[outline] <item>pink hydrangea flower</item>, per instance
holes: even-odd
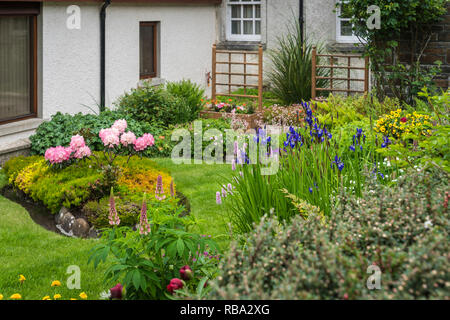
[[[117,129],[118,130],[120,134],[124,133],[127,127],[127,121],[123,119],[120,119],[115,121],[111,128]]]
[[[104,145],[111,148],[120,144],[119,136],[120,134],[119,130],[115,128],[107,128],[109,129],[104,129],[100,130],[99,135]]]
[[[77,134],[78,135],[72,136],[70,144],[70,147],[73,149],[71,150],[76,150],[80,148],[85,146],[85,141],[83,137]]]
[[[73,151],[70,147],[66,147],[58,146],[56,147],[47,149],[45,153],[45,159],[47,160],[52,164],[61,163],[70,159],[71,154]]]
[[[134,144],[135,140],[136,142],[136,137],[134,133],[130,131],[127,132],[122,134],[121,138],[120,139],[121,143],[126,147],[126,146]]]

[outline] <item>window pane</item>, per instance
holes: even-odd
[[[140,29],[140,73],[141,77],[144,76],[153,76],[156,74],[155,65],[155,57],[154,55],[156,39],[154,37],[155,29],[156,27],[153,23],[152,25],[148,24],[141,24]]]
[[[30,48],[31,38],[30,29],[32,17],[22,17],[4,16],[0,18],[0,120],[28,115],[32,113],[31,104],[32,79],[31,78],[31,46]]]
[[[352,27],[352,23],[351,25],[350,21],[341,21],[341,36],[352,36],[353,34]]]
[[[255,5],[255,17],[257,18],[261,18],[261,9],[260,5]]]
[[[241,18],[241,6],[239,5],[233,5],[232,8],[232,18]]]
[[[261,33],[261,21],[257,20],[259,21],[255,21],[255,34],[260,35]]]
[[[240,35],[241,33],[241,21],[232,21],[232,34]]]
[[[244,18],[253,18],[253,7],[255,6],[251,5],[244,5],[243,8]]]
[[[244,34],[249,35],[253,34],[253,21],[244,21]]]

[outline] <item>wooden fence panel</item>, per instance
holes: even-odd
[[[218,50],[215,43],[212,48],[212,100],[214,104],[217,96],[238,97],[254,98],[258,100],[258,110],[262,112],[263,73],[263,48],[261,44],[259,46],[258,51],[248,51],[226,50]],[[232,87],[244,87],[244,94],[232,94]],[[247,94],[247,88],[258,88],[258,95],[253,95]],[[243,83],[233,83],[232,76],[243,76]],[[217,61],[217,54],[228,55],[228,61]],[[248,62],[248,55],[256,55],[258,58],[258,62]],[[256,77],[258,80],[258,84],[248,84],[248,77]],[[258,66],[258,73],[252,73],[248,71],[248,66]],[[233,61],[232,55],[242,55],[243,59],[242,62]],[[228,66],[228,71],[217,71],[217,65],[224,65]],[[241,72],[232,71],[232,65],[242,66],[243,71]],[[228,92],[217,92],[217,86],[221,86],[228,87]],[[222,80],[218,83],[217,76],[222,76],[228,80]]]
[[[311,91],[312,100],[316,100],[318,92],[324,91],[333,92],[340,92],[347,93],[347,97],[352,93],[362,93],[367,94],[369,90],[369,58],[365,56],[364,67],[358,67],[352,66],[352,59],[360,59],[364,56],[360,55],[330,54],[317,54],[317,50],[314,46],[312,56],[312,82]],[[329,88],[321,88],[317,87],[317,80],[322,79],[329,80],[330,86]],[[364,70],[364,78],[353,78],[351,74],[351,70]],[[351,89],[351,82],[364,82],[364,90]],[[317,70],[319,69],[330,69],[330,77],[317,76]],[[329,65],[318,65],[318,57],[324,57],[329,59]],[[346,77],[335,76],[335,70],[339,69],[347,70]],[[333,61],[338,58],[343,58],[347,60],[347,64],[345,66],[336,64]],[[336,87],[335,81],[346,81],[347,87],[346,89]]]

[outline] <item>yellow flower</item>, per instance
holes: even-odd
[[[0,300],[3,300],[3,296],[4,297],[1,293],[0,295]]]
[[[380,131],[384,133],[386,131],[385,127],[381,127],[380,130]]]
[[[21,274],[19,276],[19,281],[22,283],[26,280],[25,276]]]
[[[46,296],[41,299],[43,300],[51,300],[50,297],[51,296]]]
[[[82,292],[82,294],[81,292],[79,296],[83,299],[87,299],[87,294],[84,292]]]
[[[52,287],[59,286],[61,286],[61,282],[57,280],[54,280],[51,284]]]
[[[75,298],[70,298],[70,300],[78,300]]]
[[[54,297],[54,299],[60,299],[61,297],[61,295],[59,294],[55,294]]]
[[[22,296],[20,294],[16,293],[14,294],[9,298],[12,299],[17,299],[15,300],[19,299],[22,299]]]

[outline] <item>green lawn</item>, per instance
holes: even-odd
[[[90,299],[98,299],[101,292],[109,289],[103,285],[103,275],[106,265],[101,265],[95,270],[91,264],[87,265],[90,250],[96,241],[70,238],[62,236],[46,230],[32,221],[27,212],[23,207],[0,196],[0,293],[6,299],[15,293],[20,293],[24,299],[40,299],[48,295],[52,297],[57,293],[61,294],[62,299],[79,298],[80,292],[85,292]],[[231,169],[229,165],[174,165],[170,159],[155,159],[156,162],[170,170],[175,180],[178,189],[189,198],[191,206],[191,214],[196,217],[199,223],[197,231],[203,234],[212,235],[225,250],[228,246],[229,240],[227,228],[227,220],[223,207],[215,204],[215,193],[220,189],[219,185],[223,181],[222,176],[231,176]],[[69,290],[66,285],[67,280],[70,275],[65,272],[70,265],[79,265],[81,272],[81,290]],[[50,287],[53,280],[58,280],[62,283],[61,287]],[[23,285],[18,281],[20,273],[27,277]],[[6,183],[4,176],[0,172],[0,187]]]
[[[198,232],[202,234],[212,235],[224,250],[229,247],[229,235],[227,215],[223,206],[216,204],[216,192],[220,190],[220,186],[225,183],[225,179],[230,177],[232,172],[231,165],[210,165],[204,164],[200,165],[190,164],[178,165],[173,163],[171,159],[154,159],[158,164],[168,169],[174,178],[177,189],[185,195],[190,200],[191,210],[191,215],[195,216],[198,221]]]
[[[65,237],[46,230],[33,222],[24,208],[0,196],[0,292],[5,299],[16,293],[21,294],[24,299],[41,299],[48,294],[53,298],[53,294],[60,293],[63,299],[75,298],[80,299],[79,294],[84,291],[90,299],[98,299],[100,293],[108,288],[103,287],[103,274],[105,266],[101,265],[95,271],[92,265],[87,265],[90,249],[94,244],[96,240],[84,240]],[[65,273],[70,265],[75,265],[79,266],[81,273],[80,290],[69,290],[66,285],[67,280],[70,275]],[[52,280],[57,280],[61,281],[61,287],[51,287]],[[19,274],[23,274],[27,280],[21,285],[18,280]]]

